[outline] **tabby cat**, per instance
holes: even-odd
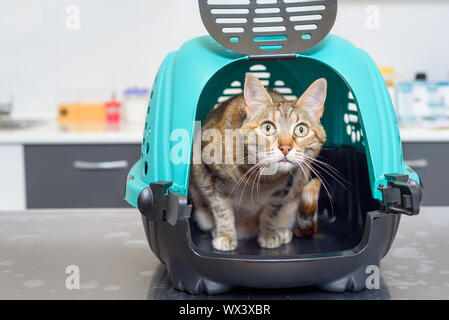
[[[195,139],[193,158],[201,152],[201,163],[192,163],[190,178],[190,193],[195,209],[194,218],[202,231],[211,231],[214,249],[222,251],[231,251],[237,248],[238,239],[256,238],[262,248],[276,248],[291,242],[294,230],[296,236],[313,236],[317,227],[317,204],[321,185],[319,179],[311,177],[311,163],[318,155],[326,139],[326,133],[320,121],[323,115],[327,88],[327,80],[323,79],[316,80],[297,101],[290,102],[274,91],[265,89],[260,80],[254,74],[246,74],[243,94],[235,96],[220,104],[209,113],[202,127],[202,131],[211,129],[220,134],[219,138],[204,139]],[[224,154],[230,154],[233,161],[209,161],[215,154],[204,152],[206,150],[222,150]],[[234,138],[243,140],[243,155],[238,155],[237,143],[233,143]],[[229,132],[235,133],[231,141],[225,138]]]

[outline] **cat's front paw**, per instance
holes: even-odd
[[[231,251],[236,249],[237,247],[237,241],[236,237],[221,236],[219,237],[215,237],[213,240],[213,245],[214,249],[221,251]]]
[[[283,244],[287,244],[291,242],[293,237],[293,234],[291,230],[286,228],[282,228],[278,230],[277,229],[277,233],[280,238],[281,243]]]
[[[262,248],[273,249],[278,248],[282,245],[281,240],[281,239],[278,234],[274,233],[263,233],[258,235],[258,243]]]
[[[278,248],[285,244],[287,244],[291,242],[293,236],[292,231],[286,228],[284,228],[277,230],[276,233],[260,233],[258,237],[258,241],[259,245],[263,248],[272,249]]]

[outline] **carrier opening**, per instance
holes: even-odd
[[[294,256],[304,257],[320,255],[338,255],[349,250],[355,250],[361,241],[365,231],[366,213],[378,209],[378,204],[371,194],[368,165],[365,154],[364,137],[356,102],[346,82],[334,70],[322,63],[307,57],[300,57],[295,60],[283,60],[261,61],[238,60],[228,65],[216,73],[206,84],[199,99],[196,116],[196,121],[203,121],[213,107],[235,95],[242,93],[244,80],[246,73],[254,73],[265,86],[279,92],[288,100],[296,100],[308,87],[316,79],[324,77],[328,82],[328,89],[324,115],[321,121],[327,134],[327,141],[320,152],[319,159],[335,169],[330,170],[325,167],[315,167],[325,184],[321,189],[319,200],[317,233],[311,238],[294,238],[292,242],[277,249],[263,249],[257,243],[256,239],[240,240],[237,249],[230,253],[217,252],[212,248],[211,236],[200,231],[191,218],[190,227],[192,248],[199,253],[206,255],[226,255],[257,258]]]

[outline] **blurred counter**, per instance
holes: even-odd
[[[261,290],[240,288],[226,294],[213,296],[200,295],[194,296],[173,289],[169,283],[166,267],[160,263],[151,251],[145,237],[140,214],[137,209],[79,210],[35,210],[18,212],[6,211],[0,212],[0,299],[188,299],[394,299],[449,299],[449,254],[449,238],[447,232],[449,225],[449,207],[431,208],[426,206],[417,217],[403,217],[396,238],[388,255],[382,260],[380,288],[361,292],[340,294],[323,292],[313,287],[306,288]],[[71,289],[66,284],[75,267],[79,268],[80,289]]]
[[[144,122],[141,124],[123,124],[113,127],[108,127],[106,123],[90,123],[67,125],[61,125],[54,121],[50,121],[36,126],[24,129],[4,130],[0,130],[0,144],[24,144],[28,145],[33,144],[116,144],[140,144],[142,138]]]
[[[402,142],[449,142],[449,129],[434,129],[420,128],[419,126],[414,128],[410,127],[400,127],[400,134]]]

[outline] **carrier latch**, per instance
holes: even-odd
[[[415,215],[419,214],[420,208],[420,204],[422,197],[422,187],[414,180],[410,179],[408,175],[400,174],[388,174],[385,177],[389,185],[385,186],[381,186],[378,188],[382,193],[383,199],[382,204],[385,212],[399,213],[407,215]]]
[[[150,221],[167,221],[169,224],[174,225],[178,222],[189,218],[191,213],[191,205],[188,205],[186,197],[180,193],[169,188],[173,183],[169,181],[159,181],[161,182],[152,183],[141,192],[138,199],[138,208],[142,215],[148,217]]]

